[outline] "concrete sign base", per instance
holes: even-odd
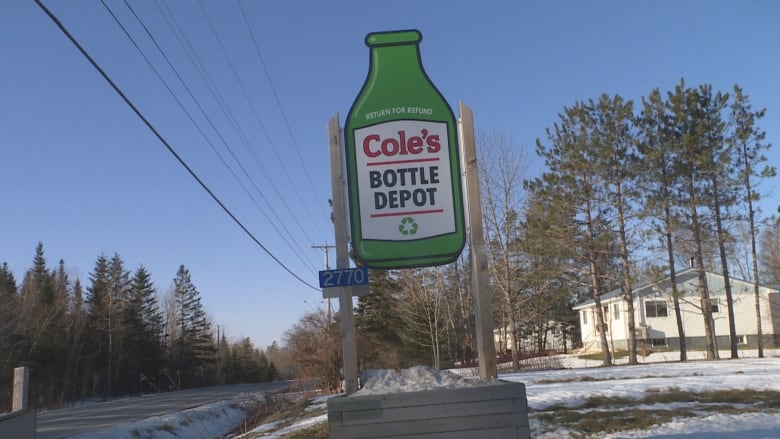
[[[498,382],[494,384],[469,387],[377,395],[356,395],[331,398],[328,402],[328,416],[331,439],[387,438],[424,439],[453,439],[478,437],[482,439],[530,438],[530,431],[525,386],[520,383]]]

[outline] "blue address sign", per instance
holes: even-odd
[[[320,288],[328,288],[361,285],[368,285],[368,271],[366,267],[358,267],[356,268],[351,268],[328,270],[319,271],[319,280]]]

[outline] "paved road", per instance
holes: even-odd
[[[141,397],[128,398],[90,405],[71,407],[38,413],[37,418],[36,439],[58,439],[85,432],[92,431],[180,411],[194,407],[233,398],[242,393],[271,392],[284,391],[290,388],[290,382],[245,384],[204,388],[148,395]]]

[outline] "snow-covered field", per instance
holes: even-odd
[[[505,374],[500,379],[525,383],[529,407],[532,412],[531,422],[534,439],[544,439],[576,437],[577,432],[559,428],[544,428],[532,415],[553,406],[577,407],[589,397],[598,396],[638,399],[650,392],[662,392],[674,389],[698,393],[721,390],[765,390],[780,391],[780,351],[766,351],[766,359],[755,358],[755,351],[745,351],[742,358],[737,360],[701,361],[702,353],[690,353],[688,363],[664,362],[677,360],[679,352],[655,354],[643,359],[644,363],[636,366],[592,367],[601,363],[596,361],[585,361],[572,357],[562,359],[564,366],[573,368],[553,371]],[[701,416],[691,418],[681,417],[645,430],[632,430],[594,436],[600,438],[719,439],[724,438],[757,439],[780,438],[780,405],[764,412],[726,413],[702,411]],[[686,405],[679,402],[640,407],[645,410],[678,410]],[[721,358],[728,358],[728,352],[721,352]],[[588,416],[588,410],[582,410],[582,417]]]
[[[677,363],[678,353],[657,353],[640,359],[642,364],[635,366],[621,365],[605,368],[598,361],[581,359],[571,356],[560,356],[560,362],[567,369],[503,374],[499,379],[525,383],[531,416],[532,438],[543,439],[583,437],[578,431],[542,423],[537,416],[553,407],[577,407],[590,397],[598,396],[640,399],[648,393],[659,393],[673,389],[698,393],[728,389],[770,390],[780,392],[780,350],[767,350],[765,359],[754,358],[756,351],[741,352],[742,358],[737,360],[701,361],[701,353],[690,353],[688,363]],[[696,404],[675,402],[639,406],[643,410],[671,411],[694,407],[697,416],[673,418],[647,429],[595,434],[589,437],[602,439],[635,438],[680,439],[780,439],[780,405],[761,411],[741,410],[739,404],[728,410],[698,410]],[[239,424],[243,411],[240,404],[215,404],[164,417],[118,427],[83,437],[130,438],[144,437],[163,438],[187,438],[218,437]],[[417,367],[394,373],[388,371],[376,373],[367,391],[372,394],[456,386],[462,380],[451,374],[441,374],[430,369]],[[311,402],[307,411],[311,414],[294,421],[278,421],[260,426],[238,437],[243,438],[282,438],[289,433],[328,421],[324,411],[327,398],[318,398]],[[583,417],[603,408],[580,409]],[[721,358],[728,358],[728,352],[721,352]],[[172,425],[177,427],[174,432],[165,427]]]

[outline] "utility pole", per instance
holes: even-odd
[[[342,155],[341,130],[337,113],[328,123],[328,127],[331,173],[336,259],[336,269],[349,269],[349,255],[346,211],[345,206],[345,178],[342,167],[343,160]],[[350,395],[358,390],[358,367],[352,296],[353,287],[337,287],[338,293],[341,323],[344,379],[345,383],[345,392]]]
[[[329,245],[326,241],[323,245],[318,245],[314,244],[310,247],[316,249],[320,249],[324,250],[325,260],[325,270],[330,270],[329,261],[329,250],[336,247],[333,245]],[[328,310],[328,326],[331,322],[331,298],[329,297],[327,298]]]

